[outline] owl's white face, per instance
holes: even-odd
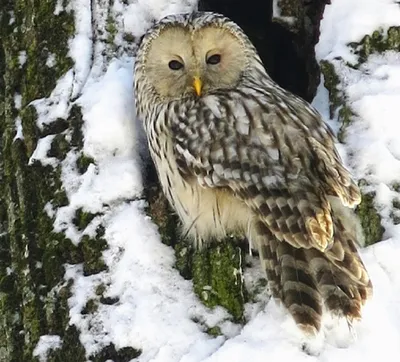
[[[186,96],[198,96],[205,95],[212,90],[235,87],[238,83],[246,68],[246,54],[243,43],[228,29],[221,27],[207,26],[194,30],[184,27],[175,26],[163,29],[157,37],[150,44],[144,64],[144,70],[148,80],[158,94],[165,99],[179,99]]]

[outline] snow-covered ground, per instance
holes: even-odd
[[[68,115],[71,95],[82,108],[84,123],[84,153],[96,160],[82,176],[78,174],[75,163],[78,156],[73,149],[62,163],[62,178],[71,204],[55,211],[49,204],[46,211],[55,217],[55,230],[64,232],[73,242],[78,243],[84,234],[94,235],[97,226],[102,222],[109,247],[103,254],[109,270],[92,276],[84,276],[81,265],[66,266],[65,279],[74,279],[70,304],[70,323],[75,324],[81,332],[81,340],[89,356],[111,342],[118,348],[130,346],[143,351],[136,361],[170,362],[221,361],[231,362],[288,360],[299,361],[398,361],[400,353],[400,231],[391,221],[392,200],[399,196],[391,184],[400,181],[400,138],[398,112],[400,101],[400,55],[392,52],[371,57],[358,71],[347,67],[343,61],[351,62],[356,59],[345,44],[357,41],[374,30],[400,24],[400,5],[393,0],[336,0],[327,5],[321,27],[321,37],[316,49],[318,58],[332,60],[340,56],[344,61],[335,60],[344,93],[359,117],[348,129],[345,145],[339,149],[357,178],[366,178],[377,195],[377,200],[386,230],[385,241],[363,250],[363,256],[375,287],[375,296],[365,309],[363,323],[354,326],[352,335],[345,325],[328,330],[326,339],[317,343],[320,353],[318,357],[308,355],[301,351],[302,339],[287,313],[266,298],[246,306],[247,324],[243,326],[229,322],[227,312],[222,308],[211,310],[202,305],[194,293],[190,281],[184,280],[174,268],[174,251],[161,243],[156,227],[145,213],[145,201],[141,200],[142,190],[142,159],[146,148],[140,124],[134,118],[132,55],[122,51],[110,62],[99,39],[92,47],[92,24],[105,24],[107,15],[98,8],[93,22],[89,1],[74,0],[77,33],[69,46],[76,65],[58,83],[50,98],[36,101],[39,116],[38,123],[43,124]],[[115,0],[112,10],[117,26],[116,45],[123,45],[123,33],[130,33],[137,37],[141,36],[153,20],[173,12],[187,12],[194,8],[196,1],[138,0],[127,5],[121,0]],[[88,299],[94,298],[96,287],[101,283],[107,285],[107,296],[120,298],[114,306],[101,304],[94,314],[80,314]],[[79,232],[72,221],[77,208],[104,215],[95,217],[85,230]],[[321,84],[314,103],[334,129],[338,128],[336,119],[329,119],[327,92]],[[43,336],[34,352],[45,360],[46,349],[56,348],[62,343],[57,336]],[[40,141],[33,157],[47,164],[55,164],[57,160],[45,158],[52,139],[48,137]],[[211,337],[204,330],[219,325],[223,336]],[[244,272],[246,280],[254,279],[261,271],[256,268]]]

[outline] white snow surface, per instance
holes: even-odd
[[[282,360],[305,361],[397,361],[400,354],[400,235],[390,216],[392,201],[397,195],[390,184],[400,179],[400,135],[397,117],[400,98],[400,62],[398,54],[390,53],[372,57],[357,71],[352,71],[337,60],[342,89],[358,116],[349,129],[345,145],[338,146],[346,163],[358,178],[366,178],[375,192],[387,231],[385,240],[362,251],[362,255],[375,287],[374,297],[364,310],[364,321],[349,328],[343,321],[326,320],[324,333],[315,340],[304,340],[288,313],[268,298],[266,292],[260,294],[256,301],[246,305],[247,322],[244,326],[231,323],[228,314],[222,307],[211,310],[205,307],[194,294],[191,282],[184,280],[174,268],[175,257],[172,249],[161,243],[157,228],[145,212],[146,203],[143,199],[142,167],[146,146],[139,120],[134,119],[132,53],[125,50],[123,36],[127,32],[137,37],[141,36],[154,20],[173,12],[186,12],[196,7],[196,1],[139,0],[128,2],[115,0],[111,14],[118,24],[114,42],[119,46],[118,56],[110,58],[102,41],[93,37],[93,26],[98,26],[105,32],[107,14],[102,7],[91,9],[89,0],[73,0],[72,6],[76,19],[77,32],[70,44],[70,54],[75,62],[75,67],[61,78],[50,97],[33,102],[39,114],[38,125],[42,127],[60,117],[66,118],[71,107],[76,104],[81,107],[84,123],[84,154],[95,159],[82,176],[75,165],[80,152],[72,149],[62,163],[62,179],[70,204],[57,210],[50,204],[46,204],[46,212],[55,218],[54,228],[78,244],[84,235],[95,236],[99,225],[103,226],[109,248],[102,254],[108,270],[85,277],[82,265],[66,265],[65,280],[73,279],[72,295],[69,300],[70,320],[81,332],[80,338],[88,357],[112,342],[117,348],[132,347],[143,351],[136,361],[143,362],[221,362],[269,361]],[[316,49],[319,60],[340,57],[347,61],[355,60],[346,43],[359,41],[366,33],[400,23],[400,6],[389,0],[335,0],[332,5],[327,5],[321,27],[321,39]],[[97,298],[95,289],[102,284],[106,286],[105,296],[119,300],[114,305],[101,304],[94,314],[81,314],[88,300]],[[338,130],[337,120],[329,119],[327,92],[321,84],[314,103],[334,130]],[[32,158],[54,166],[58,162],[46,156],[52,140],[52,135],[40,140]],[[44,361],[47,349],[58,347],[63,341],[51,336],[42,336],[34,352]],[[72,221],[78,208],[97,215],[84,230],[78,230]],[[244,270],[244,278],[250,289],[262,275],[256,258],[248,257],[254,266]],[[209,336],[205,330],[215,326],[221,327],[222,335],[218,337]],[[318,356],[305,354],[302,350],[303,343]]]
[[[47,359],[47,355],[49,351],[57,349],[61,347],[62,343],[60,336],[56,335],[45,335],[41,336],[38,343],[35,348],[33,352],[33,356],[38,357],[39,361],[41,362],[45,362]]]
[[[383,29],[387,29],[392,26],[400,26],[400,8],[399,1],[395,0],[334,0],[332,4],[325,7],[323,18],[321,25],[321,32],[319,42],[316,47],[316,51],[317,59],[325,59],[330,60],[336,57],[341,57],[348,61],[352,61],[356,58],[350,53],[350,49],[346,46],[348,43],[360,41],[366,34],[371,34],[376,30]]]

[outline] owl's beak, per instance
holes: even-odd
[[[198,97],[199,96],[201,95],[202,87],[202,83],[201,79],[197,76],[195,76],[193,82],[193,86]]]

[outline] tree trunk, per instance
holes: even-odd
[[[59,81],[74,65],[69,55],[69,41],[75,34],[76,13],[68,8],[71,0],[0,0],[0,89],[4,90],[0,94],[0,361],[35,361],[34,350],[41,336],[48,335],[59,336],[60,347],[48,350],[47,361],[84,361],[89,358],[93,361],[129,361],[141,352],[131,347],[118,349],[111,343],[95,354],[89,355],[81,343],[78,328],[69,322],[72,281],[65,279],[65,264],[82,264],[84,276],[93,275],[107,269],[101,253],[108,247],[101,224],[94,236],[82,238],[76,245],[62,232],[54,232],[54,218],[48,210],[48,204],[55,210],[70,203],[62,179],[62,162],[71,150],[77,153],[76,167],[82,175],[96,161],[83,154],[82,111],[74,102],[76,95],[71,95],[66,116],[55,119],[50,123],[40,125],[40,115],[33,101],[49,97]],[[313,99],[319,80],[319,72],[314,53],[314,46],[318,38],[318,26],[324,6],[323,2],[311,2],[307,5],[298,5],[298,1],[285,1],[280,16],[293,16],[296,20],[292,28],[278,15],[273,20],[272,1],[254,2],[254,7],[243,1],[202,1],[202,9],[218,11],[230,16],[242,26],[256,44],[272,76],[282,85],[309,100]],[[148,213],[158,225],[164,242],[174,248],[176,253],[176,266],[185,279],[192,279],[194,291],[209,308],[220,305],[226,308],[235,322],[244,322],[244,306],[250,297],[240,272],[245,266],[246,241],[228,240],[211,246],[208,250],[194,251],[179,235],[176,229],[177,221],[163,197],[153,171],[149,171],[149,185],[145,195],[149,202]],[[102,14],[102,21],[92,20],[92,47],[102,43],[101,56],[105,64],[123,51],[132,50],[137,39],[128,34],[121,40],[115,41],[117,23],[113,16],[112,0],[93,0],[81,3],[91,7],[92,19],[99,19],[98,14]],[[365,227],[372,220],[377,220],[368,240],[374,243],[382,234],[379,218],[374,210],[371,195],[366,195],[360,211]],[[322,67],[333,108],[346,104],[335,92],[338,80],[331,65],[325,62]],[[52,141],[45,153],[55,161],[51,164],[44,164],[32,157],[44,138]],[[78,207],[73,221],[78,230],[83,230],[95,216]],[[113,303],[103,297],[101,287],[97,291],[99,302],[89,301],[83,313],[96,313],[96,303]],[[367,57],[370,49],[364,39],[364,52]],[[246,23],[249,10],[254,21]],[[210,330],[210,335],[219,335],[219,330]]]
[[[51,201],[60,206],[68,202],[61,183],[59,169],[29,161],[38,143],[39,138],[51,134],[56,135],[51,149],[61,158],[67,145],[59,131],[73,125],[61,119],[42,131],[37,126],[37,117],[35,109],[30,103],[35,100],[49,95],[54,88],[57,81],[73,64],[68,55],[68,40],[74,33],[74,16],[64,11],[54,17],[55,2],[46,0],[14,1],[2,0],[0,5],[1,27],[0,65],[2,92],[0,100],[1,185],[0,190],[1,205],[0,238],[0,301],[1,316],[0,333],[0,361],[33,361],[32,352],[42,334],[57,334],[69,341],[66,345],[68,352],[80,359],[84,360],[84,351],[79,341],[78,334],[74,327],[68,327],[68,287],[63,284],[63,263],[73,260],[73,251],[64,235],[53,233],[53,223],[44,210],[46,203]],[[46,62],[51,53],[56,59],[53,67],[46,66]],[[22,126],[23,136],[19,135],[17,130]]]

